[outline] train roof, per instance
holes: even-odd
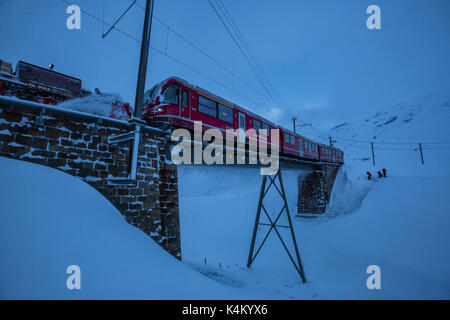
[[[65,77],[80,81],[81,84],[81,79],[77,78],[52,70],[35,65],[32,64],[21,60],[19,60],[16,66],[16,73],[17,71],[17,67],[19,64],[23,64],[31,66],[38,69],[54,73]]]

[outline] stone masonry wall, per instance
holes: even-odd
[[[178,195],[177,167],[166,160],[168,146],[166,137],[144,130],[139,148],[138,168],[136,181],[128,186],[112,183],[110,178],[127,178],[131,144],[121,146],[108,145],[108,136],[129,132],[130,128],[127,123],[98,123],[94,120],[81,119],[76,116],[58,115],[49,111],[38,120],[39,114],[34,111],[24,110],[0,104],[0,156],[23,160],[49,166],[80,178],[99,191],[115,205],[129,223],[137,227],[150,236],[165,249],[177,258],[181,259]]]
[[[334,181],[340,167],[333,165],[319,165],[314,168],[314,171],[303,175],[299,175],[298,182],[298,203],[297,214],[301,216],[320,214],[324,213],[329,202]]]

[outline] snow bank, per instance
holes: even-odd
[[[334,129],[332,135],[345,152],[345,164],[338,173],[326,214],[316,219],[294,218],[294,227],[308,283],[303,285],[275,234],[270,235],[250,270],[245,267],[257,208],[261,179],[257,170],[222,166],[205,168],[189,166],[179,166],[180,212],[183,256],[194,268],[220,283],[234,284],[243,291],[265,293],[273,299],[450,299],[450,204],[447,200],[450,188],[450,144],[437,144],[424,148],[425,165],[421,164],[418,146],[390,145],[375,145],[376,167],[372,164],[370,144],[354,142],[360,140],[384,142],[429,142],[450,141],[450,102],[439,94],[397,104],[358,123],[346,123]],[[282,171],[291,214],[295,214],[297,197],[297,180],[302,171]],[[368,290],[366,268],[371,265],[378,265],[381,270],[381,290]],[[274,219],[281,208],[281,201],[275,192],[265,199],[266,207]],[[287,229],[278,228],[289,248],[294,250]],[[260,225],[257,246],[269,228]],[[387,178],[376,178],[376,172],[387,167]],[[368,181],[365,172],[372,171],[373,179]],[[280,225],[286,225],[286,219],[278,221]]]
[[[119,212],[99,193],[81,180],[50,168],[30,163],[0,157],[0,255],[0,299],[177,299],[241,297],[240,294],[203,276],[177,260],[158,246],[154,241],[145,234],[127,223]],[[66,285],[66,268],[70,265],[78,265],[81,269],[81,290],[67,290]]]
[[[275,233],[270,235],[251,269],[246,268],[247,259],[262,177],[256,169],[232,168],[225,166],[206,167],[190,166],[179,166],[180,213],[183,259],[199,271],[218,282],[234,286],[256,299],[263,294],[271,299],[448,299],[450,295],[450,232],[450,205],[446,200],[450,186],[450,179],[435,177],[430,178],[397,176],[369,181],[358,177],[359,167],[345,166],[338,175],[327,215],[318,219],[308,219],[294,218],[294,227],[308,282],[303,285]],[[282,171],[291,214],[295,214],[297,194],[297,178],[301,171]],[[374,264],[380,266],[382,274],[382,290],[370,290],[366,287],[367,267]],[[265,205],[273,220],[281,209],[282,201],[273,189],[264,201]],[[278,228],[289,248],[294,249],[287,229]],[[257,244],[261,243],[269,227],[260,226]],[[287,221],[283,216],[278,225],[286,225]]]
[[[360,208],[365,197],[369,191],[370,183],[366,183],[366,180],[360,180],[352,181],[347,172],[347,166],[343,165],[339,170],[335,180],[326,214],[327,217],[334,217],[342,214],[354,212],[356,210]]]
[[[94,115],[118,119],[119,120],[127,120],[130,118],[127,114],[123,109],[116,106],[114,104],[121,101],[120,97],[116,95],[112,95],[102,94],[100,95],[94,94],[79,98],[77,98],[65,101],[59,104],[58,107],[79,111],[89,113]]]

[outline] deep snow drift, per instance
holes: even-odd
[[[128,224],[117,210],[97,191],[79,179],[54,169],[26,162],[0,157],[0,253],[0,299],[163,299],[218,298],[241,295],[230,287],[220,285],[184,265],[162,249],[149,237],[138,229]],[[81,290],[67,290],[66,285],[66,268],[70,265],[78,265],[81,269]]]
[[[119,107],[121,99],[120,96],[112,94],[93,94],[80,98],[76,98],[62,102],[57,106],[62,108],[84,112],[99,116],[121,120],[129,120],[129,116],[123,109]]]
[[[370,146],[341,139],[364,140],[378,136],[374,141],[397,142],[442,142],[450,139],[450,107],[446,99],[439,96],[431,95],[389,109],[362,124],[347,124],[336,129],[334,133],[345,153],[346,163],[338,174],[327,213],[319,219],[293,219],[308,282],[302,285],[277,238],[273,233],[250,270],[245,268],[262,177],[256,170],[219,167],[205,167],[183,166],[179,167],[182,247],[183,257],[197,269],[220,282],[235,284],[245,290],[255,287],[267,292],[272,298],[312,299],[345,298],[358,299],[362,298],[413,299],[450,298],[450,205],[448,201],[450,187],[449,144],[424,148],[425,165],[421,164],[416,145],[401,145],[399,149],[376,144],[376,166],[372,166]],[[282,172],[291,212],[296,213],[297,177],[301,172],[291,170]],[[366,267],[376,264],[381,268],[381,290],[369,290],[366,286]],[[365,173],[368,169],[374,174],[385,166],[388,170],[388,178],[367,181]],[[282,205],[275,193],[266,201],[273,214],[277,214]],[[287,231],[280,229],[285,239],[289,239]],[[267,227],[261,227],[260,241]]]

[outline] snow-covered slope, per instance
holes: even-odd
[[[165,299],[218,298],[233,296],[240,297],[240,293],[231,288],[214,282],[181,263],[162,249],[147,235],[127,223],[119,212],[97,191],[79,179],[50,168],[26,162],[0,157],[0,299],[7,299]],[[66,268],[70,265],[78,265],[81,269],[81,290],[67,290],[66,285],[67,275]]]
[[[257,170],[219,167],[205,167],[181,166],[179,170],[181,228],[183,257],[198,269],[221,282],[238,284],[242,291],[258,288],[259,292],[266,292],[273,298],[310,299],[347,298],[356,299],[367,298],[381,299],[450,298],[450,203],[446,200],[450,194],[449,145],[431,145],[424,149],[425,165],[421,164],[416,145],[375,145],[376,166],[372,166],[370,144],[350,141],[421,142],[450,142],[450,106],[442,96],[432,95],[390,108],[359,124],[347,124],[333,130],[333,135],[338,137],[338,144],[345,152],[346,163],[337,176],[327,214],[319,219],[293,219],[308,282],[301,284],[278,239],[273,233],[250,270],[245,268],[257,204],[261,179]],[[297,192],[297,176],[302,172],[290,170],[282,172],[291,212],[295,213]],[[381,290],[368,290],[366,268],[371,265],[378,265],[381,269]],[[368,181],[364,173],[369,170],[375,173],[385,167],[388,171],[388,178]],[[277,214],[282,204],[273,193],[266,202],[270,212]],[[265,233],[266,227],[261,227],[260,242]],[[281,229],[284,239],[289,239],[288,233]]]
[[[0,158],[0,253],[0,298],[154,298],[285,299],[374,298],[415,299],[450,298],[450,204],[447,200],[450,188],[449,151],[446,144],[431,144],[424,149],[425,165],[421,164],[418,152],[413,145],[376,145],[376,167],[372,165],[367,141],[404,142],[444,142],[450,138],[448,125],[450,109],[443,97],[431,96],[391,108],[359,124],[347,124],[332,131],[346,154],[346,163],[338,174],[327,214],[317,219],[294,219],[294,226],[308,282],[302,284],[275,234],[271,234],[250,270],[246,264],[261,182],[260,170],[219,166],[211,167],[179,166],[180,210],[183,264],[171,257],[142,232],[127,224],[117,210],[96,191],[78,179],[52,169],[29,163]],[[284,170],[283,175],[291,214],[296,210],[298,170]],[[73,264],[80,265],[82,274],[82,287],[80,291],[66,289],[66,267]],[[366,286],[368,265],[378,265],[381,269],[381,290],[369,290]],[[264,202],[268,211],[276,215],[281,207],[281,200],[275,192],[270,192]],[[388,178],[369,181],[364,177],[367,170],[377,171],[384,167],[388,169]],[[280,232],[292,250],[288,231],[281,228]],[[261,226],[258,243],[265,234],[267,227]],[[286,224],[284,216],[278,223]]]
[[[346,163],[354,165],[360,164],[369,168],[371,164],[371,153],[370,142],[374,142],[374,148],[377,171],[384,166],[398,172],[405,172],[411,170],[427,174],[431,171],[436,172],[450,172],[449,167],[443,164],[448,162],[450,151],[450,96],[442,94],[430,94],[424,97],[415,98],[389,106],[374,114],[363,118],[359,123],[344,123],[333,128],[328,134],[338,141],[337,145],[345,151],[345,159]],[[422,143],[424,160],[426,165],[422,167],[418,143]]]

